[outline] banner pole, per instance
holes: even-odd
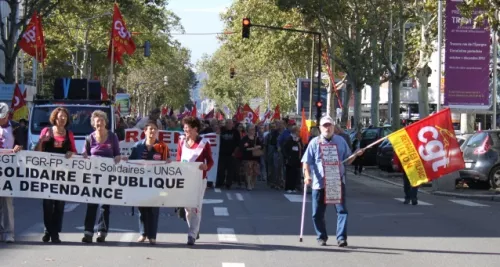
[[[370,148],[382,142],[389,137],[387,136],[382,138],[381,138],[375,141],[364,148],[361,150],[365,150]],[[344,164],[356,156],[356,154],[354,151],[353,154],[349,157],[343,161],[342,160],[342,164]]]
[[[438,80],[436,84],[437,84],[437,93],[438,91],[437,100],[437,105],[436,112],[440,111],[441,109],[441,103],[442,99],[441,94],[441,86],[442,58],[442,27],[443,29],[442,22],[442,1],[438,1],[438,39],[437,46],[438,58],[437,75],[436,75]]]

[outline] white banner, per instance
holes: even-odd
[[[342,178],[340,172],[340,164],[342,164],[340,161],[337,149],[337,145],[333,144],[325,144],[321,143],[320,146],[321,156],[323,167],[325,179],[325,204],[338,204],[342,203]]]
[[[91,157],[87,159],[76,155],[67,160],[62,154],[54,154],[45,152],[23,151],[14,154],[8,150],[0,150],[0,196],[62,200],[74,202],[130,206],[185,207],[196,207],[200,200],[200,194],[202,183],[202,172],[199,168],[200,163],[190,163],[150,161],[138,160],[123,161],[116,165],[112,158]]]
[[[216,182],[219,155],[220,145],[220,135],[213,133],[209,134],[205,134],[200,136],[208,139],[211,145],[212,157],[214,161],[214,165],[208,173],[207,176],[207,180],[211,182]],[[144,131],[136,128],[125,129],[125,140],[120,142],[121,154],[126,156],[130,155],[132,148],[136,142],[145,138]],[[167,144],[170,151],[171,158],[174,162],[176,160],[178,140],[181,135],[184,135],[184,133],[179,131],[168,131],[161,130],[159,133],[158,139],[162,141]]]

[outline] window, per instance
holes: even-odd
[[[473,148],[480,147],[483,143],[488,134],[484,132],[480,133],[477,133],[472,136],[468,141],[467,143],[467,147],[471,147]]]
[[[104,107],[86,106],[68,106],[64,107],[70,112],[71,125],[70,123],[69,129],[76,135],[81,136],[87,135],[94,131],[91,125],[90,120],[92,112],[96,110],[102,110],[107,114],[109,122],[107,127],[110,131],[111,127],[111,122],[112,120],[110,107],[102,106]],[[33,114],[31,118],[30,125],[31,134],[40,134],[42,129],[51,125],[49,120],[51,112],[57,107],[53,106],[48,107],[44,106],[35,106],[33,109]]]

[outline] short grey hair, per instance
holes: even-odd
[[[103,119],[106,123],[107,126],[109,124],[109,120],[107,114],[104,112],[100,110],[96,110],[92,113],[91,118],[91,124],[94,129],[95,127],[94,120],[95,118],[99,118]]]
[[[255,125],[251,123],[250,123],[246,125],[246,131],[248,132],[251,128],[255,128],[256,129]]]

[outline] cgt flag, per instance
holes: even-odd
[[[413,187],[420,185],[439,178],[447,174],[463,169],[465,166],[462,154],[457,140],[455,136],[451,118],[451,110],[447,108],[428,117],[418,122],[412,124],[388,136],[388,138],[392,145],[410,182]]]

